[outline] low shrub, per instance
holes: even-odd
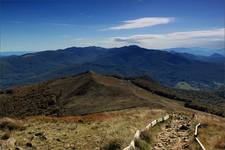
[[[151,142],[151,136],[149,132],[147,131],[141,131],[140,136],[141,139],[149,143]]]
[[[10,138],[11,136],[11,132],[10,131],[6,131],[5,133],[1,138],[2,140],[6,140]]]
[[[121,142],[120,140],[116,139],[117,140],[113,140],[111,141],[107,144],[102,147],[101,150],[121,150],[122,149]]]
[[[151,149],[151,136],[149,132],[150,131],[145,130],[143,131],[141,131],[140,135],[140,139],[137,139],[135,142],[135,147],[136,147],[141,150],[147,150]]]
[[[15,92],[11,89],[7,89],[6,91],[5,89],[5,94],[13,94]]]
[[[140,150],[150,150],[151,148],[150,143],[149,143],[144,140],[138,139],[140,140],[136,140],[135,143],[135,147],[139,149]]]
[[[24,129],[24,127],[23,122],[19,120],[6,117],[5,118],[1,118],[0,121],[0,129],[8,130],[12,131],[10,130],[20,130]]]

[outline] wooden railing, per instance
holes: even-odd
[[[133,150],[137,149],[135,147],[135,141],[140,139],[140,137],[141,133],[145,131],[149,131],[151,127],[152,127],[161,122],[168,120],[170,117],[171,116],[167,115],[163,117],[156,120],[154,120],[147,125],[143,130],[137,130],[132,141],[131,141],[130,145],[123,149],[124,150]]]
[[[194,136],[195,134],[195,139],[200,146],[202,150],[206,150],[202,143],[200,141],[197,136],[198,136],[198,128],[201,124],[200,123],[196,125],[195,129],[195,133]]]

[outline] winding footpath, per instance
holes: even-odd
[[[191,128],[190,121],[191,123],[191,119],[189,116],[178,114],[174,114],[171,120],[170,120],[166,123],[165,123],[157,134],[155,140],[155,141],[153,144],[153,150],[186,150],[190,149],[189,147],[191,140],[191,136],[190,132]]]

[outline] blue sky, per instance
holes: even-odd
[[[161,49],[175,47],[195,47],[220,48],[224,48],[224,12],[225,0],[72,0],[1,0],[0,10],[1,26],[1,50],[4,51],[33,51],[57,49],[73,46],[90,46],[92,45],[106,47],[116,47],[125,45],[136,44],[148,48],[156,48]]]

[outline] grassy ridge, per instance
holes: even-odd
[[[225,109],[224,86],[219,89],[215,91],[199,91],[187,90],[175,89],[163,86],[157,82],[145,77],[140,77],[142,78],[135,78],[131,79],[132,83],[140,87],[158,95],[169,98],[169,99],[173,99],[181,101],[185,103],[184,106],[187,107],[202,111],[207,112],[221,116],[225,117]]]

